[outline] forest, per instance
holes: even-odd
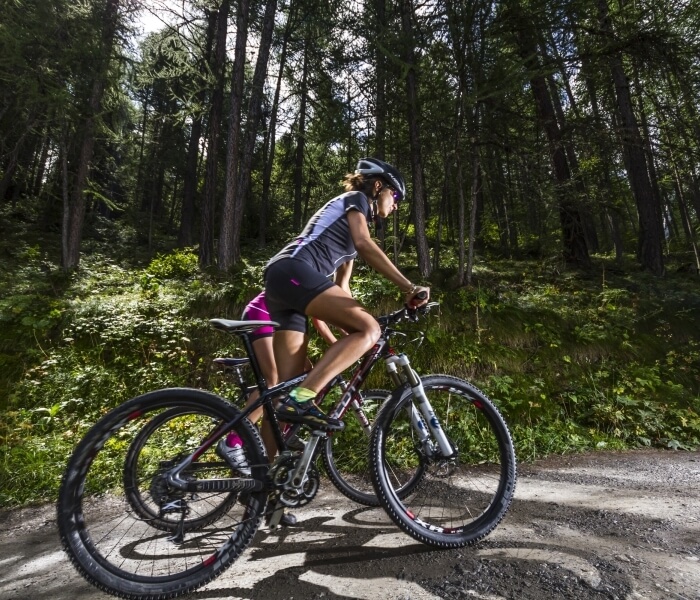
[[[517,420],[516,442],[525,458],[586,448],[646,445],[685,448],[700,446],[700,258],[697,247],[700,213],[700,1],[691,0],[201,0],[0,0],[0,408],[3,412],[0,505],[51,498],[57,473],[77,435],[104,409],[139,392],[176,384],[222,390],[228,385],[210,371],[208,360],[226,344],[206,329],[206,318],[237,315],[261,284],[262,267],[325,202],[342,191],[340,181],[364,155],[393,163],[406,177],[409,192],[399,211],[376,228],[376,239],[393,261],[416,280],[431,285],[443,313],[426,340],[423,368],[472,378],[496,398],[507,417]],[[398,294],[361,265],[353,282],[355,295],[377,312],[397,306]]]

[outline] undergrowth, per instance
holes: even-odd
[[[438,313],[420,324],[407,326],[406,349],[419,373],[448,373],[471,380],[494,400],[510,424],[520,460],[600,448],[617,449],[651,446],[686,450],[700,446],[700,298],[698,281],[685,274],[671,274],[663,279],[616,269],[600,256],[593,271],[585,274],[556,270],[535,262],[491,262],[476,265],[474,285],[456,288],[450,271],[435,274],[441,285],[433,287],[433,298],[441,303]],[[193,250],[168,251],[138,265],[93,253],[84,257],[79,271],[65,276],[37,246],[12,245],[13,268],[0,268],[0,391],[2,462],[0,466],[0,505],[11,506],[55,498],[62,471],[72,447],[91,424],[112,407],[140,393],[168,386],[187,386],[207,389],[225,396],[233,394],[233,385],[211,366],[215,355],[243,355],[236,339],[213,331],[206,321],[213,317],[238,318],[246,302],[259,291],[264,260],[249,260],[228,277],[200,271]],[[352,284],[357,298],[377,315],[396,308],[400,299],[395,288],[360,265]],[[378,367],[366,383],[366,388],[388,388],[390,383]],[[324,345],[314,337],[309,350],[313,359],[321,355]],[[426,334],[417,348],[418,330]]]

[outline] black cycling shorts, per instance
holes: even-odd
[[[313,267],[302,261],[292,258],[282,258],[269,265],[265,273],[265,296],[271,320],[279,322],[279,330],[289,330],[307,333],[308,325],[305,311],[309,303],[318,295],[336,284],[328,278],[317,271]]]

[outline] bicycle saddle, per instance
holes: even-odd
[[[276,328],[280,326],[277,322],[252,320],[239,321],[217,318],[209,321],[212,326],[216,329],[230,333],[247,333],[264,326],[270,326]]]

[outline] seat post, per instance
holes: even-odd
[[[267,383],[262,373],[248,332],[240,332],[238,333],[241,338],[247,354],[250,360],[250,363],[257,385],[261,392],[265,391],[267,388]]]

